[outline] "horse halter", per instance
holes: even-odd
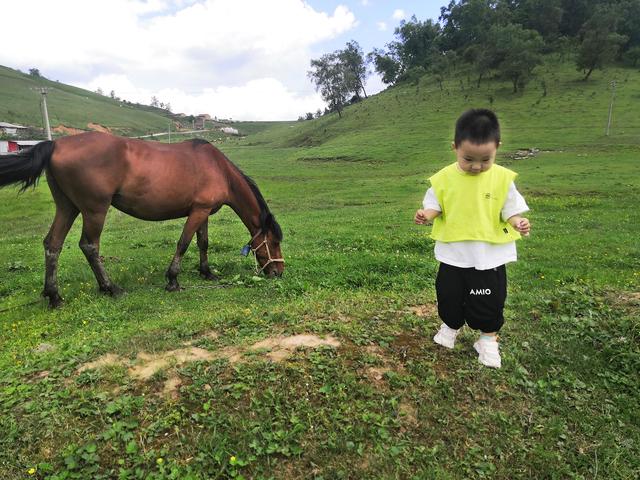
[[[255,248],[251,247],[253,243],[259,235],[263,233],[260,229],[252,238],[250,242],[243,248],[243,254],[248,255],[249,250],[254,254],[254,258],[256,263],[256,274],[262,273],[266,267],[273,263],[284,263],[284,258],[273,258],[271,254],[267,240],[267,235],[268,234],[264,233],[264,240]],[[268,259],[262,267],[260,267],[257,257],[257,251],[264,246],[266,249]],[[244,253],[246,250],[246,254]]]

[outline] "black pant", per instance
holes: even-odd
[[[503,311],[507,292],[506,269],[504,265],[488,270],[477,270],[473,268],[461,268],[441,263],[436,280],[436,289],[439,315],[444,323],[451,328],[458,329],[462,327],[465,322],[473,329],[488,333],[499,331],[504,322]]]

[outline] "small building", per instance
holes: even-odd
[[[16,135],[19,129],[20,130],[26,130],[28,127],[13,124],[5,122],[0,122],[0,131],[1,131],[6,134],[11,135]]]
[[[44,140],[9,140],[7,141],[0,141],[0,154],[9,153],[14,153],[30,147],[36,145]]]

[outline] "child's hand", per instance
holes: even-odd
[[[529,220],[526,218],[522,218],[516,223],[515,227],[518,232],[524,236],[529,236],[531,226]]]
[[[414,222],[419,225],[428,225],[430,222],[430,220],[426,214],[425,210],[419,209],[416,212],[414,219]]]

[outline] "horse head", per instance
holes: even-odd
[[[273,214],[265,211],[261,215],[260,222],[261,226],[259,231],[254,235],[249,244],[250,249],[254,254],[256,262],[256,273],[261,273],[270,278],[282,276],[284,268],[284,260],[282,256],[280,245],[283,237],[282,231]]]

